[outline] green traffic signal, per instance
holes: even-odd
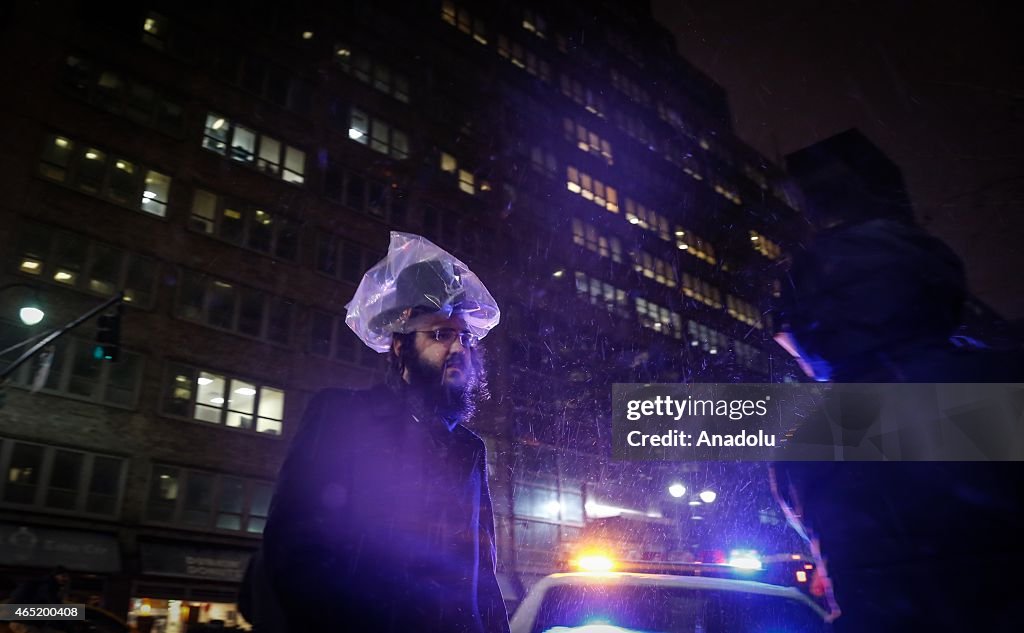
[[[117,361],[119,357],[120,339],[120,324],[122,309],[120,304],[113,314],[106,314],[99,317],[97,322],[96,343],[93,352],[93,357],[97,360],[104,360]]]

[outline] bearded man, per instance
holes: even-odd
[[[265,532],[263,556],[271,587],[284,613],[288,631],[435,631],[477,633],[508,632],[508,620],[495,574],[496,554],[492,511],[487,484],[484,442],[464,426],[487,391],[480,340],[498,321],[498,307],[481,282],[459,260],[418,236],[393,233],[388,257],[368,272],[348,309],[347,323],[370,348],[390,354],[387,383],[364,391],[332,389],[319,392],[311,402],[279,477]]]

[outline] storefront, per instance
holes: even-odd
[[[5,586],[0,589],[5,594],[10,593],[17,584],[26,580],[38,578],[59,566],[67,568],[72,576],[68,598],[73,601],[101,606],[106,602],[110,578],[121,571],[120,547],[114,534],[36,526],[26,524],[0,523],[0,574],[4,578]]]
[[[237,595],[251,551],[225,548],[198,547],[191,544],[143,542],[139,546],[142,578],[133,583],[128,622],[141,632],[164,633],[187,633],[190,625],[220,621],[226,626],[249,627],[237,610]]]

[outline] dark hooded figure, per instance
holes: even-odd
[[[361,306],[364,329],[353,327],[361,337],[367,332],[390,338],[388,383],[362,392],[336,389],[319,392],[309,405],[279,477],[264,535],[263,561],[270,583],[291,632],[345,631],[485,633],[509,631],[507,616],[496,578],[495,539],[483,441],[463,425],[486,390],[482,351],[467,321],[491,310],[496,324],[497,307],[483,304],[463,282],[472,274],[443,257],[387,268],[394,282],[365,295],[386,299],[368,311]],[[381,276],[370,271],[363,284],[380,284]],[[257,622],[255,630],[270,631],[271,626]]]
[[[1016,579],[1024,559],[1024,465],[1016,463],[944,462],[840,462],[774,464],[778,493],[795,523],[820,550],[841,614],[835,622],[835,631],[1019,631],[1024,598]],[[795,353],[806,371],[817,379],[839,382],[989,382],[1024,383],[1024,363],[1019,352],[961,348],[950,341],[966,296],[963,265],[946,246],[910,223],[888,219],[877,219],[825,229],[793,262],[780,309],[780,343]]]

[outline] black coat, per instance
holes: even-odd
[[[432,631],[486,633],[509,631],[507,617],[495,574],[496,556],[493,517],[487,483],[484,443],[461,424],[450,429],[439,419],[417,421],[397,394],[383,386],[367,391],[325,390],[314,397],[281,471],[264,534],[265,567],[292,631]]]
[[[835,623],[835,633],[870,631],[1019,631],[1021,599],[1015,576],[1024,563],[1024,464],[1017,462],[790,462],[775,465],[784,482],[792,484],[802,506],[804,523],[819,536],[842,615]],[[933,383],[962,382],[1024,383],[1024,359],[1020,353],[956,349],[949,345],[906,345],[869,369],[837,367],[850,382],[910,382]]]

